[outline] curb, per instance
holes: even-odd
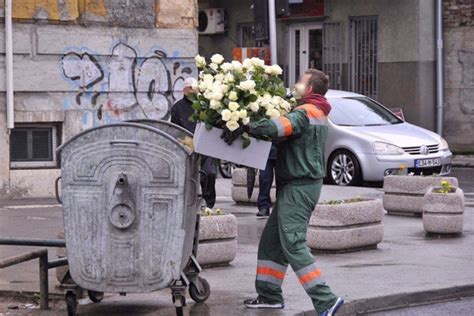
[[[417,305],[424,305],[459,299],[465,297],[469,297],[474,296],[474,284],[469,285],[457,286],[452,287],[415,292],[409,292],[389,295],[357,300],[349,301],[343,305],[337,314],[338,316],[355,315],[364,315],[368,313],[384,311],[394,309],[404,308]],[[315,311],[306,311],[301,315],[316,315]]]

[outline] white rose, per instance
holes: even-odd
[[[271,67],[273,71],[273,74],[279,76],[277,75],[281,75],[283,71],[282,69],[279,65],[275,64],[276,65],[272,65]]]
[[[212,63],[213,63],[217,65],[221,64],[224,60],[224,57],[222,55],[218,54],[214,54],[211,58]]]
[[[222,64],[221,67],[222,71],[224,72],[228,72],[232,70],[233,69],[233,65],[231,63],[227,62],[226,62]]]
[[[231,91],[229,94],[228,98],[230,99],[228,100],[235,101],[239,98],[238,97],[237,92],[235,91]]]
[[[240,127],[239,123],[238,123],[235,121],[229,121],[226,123],[226,127],[231,131],[234,131]]]
[[[258,112],[259,108],[259,106],[257,102],[253,102],[249,104],[249,107],[252,112]]]
[[[219,73],[215,75],[214,79],[217,81],[223,81],[225,77],[225,75],[221,73]]]
[[[263,67],[265,66],[265,62],[261,59],[256,57],[252,57],[251,60],[251,64],[252,64],[257,67]]]
[[[202,80],[207,83],[212,83],[214,80],[214,76],[213,76],[210,74],[204,74]]]
[[[197,67],[201,68],[206,66],[206,62],[205,58],[199,55],[196,55],[195,58],[195,62],[197,66]]]
[[[232,101],[230,102],[229,103],[228,108],[232,111],[234,111],[238,110],[239,106],[240,105],[236,102]]]
[[[254,80],[252,80],[248,79],[250,80],[241,81],[239,87],[240,89],[245,90],[251,90],[255,88],[256,84]]]
[[[216,110],[220,108],[221,108],[221,102],[216,100],[211,100],[210,103],[210,108]]]
[[[259,99],[258,100],[261,105],[266,106],[271,103],[272,99],[271,95],[267,93],[265,93],[263,97],[259,97]]]
[[[223,97],[223,96],[222,92],[218,91],[214,91],[212,94],[211,99],[218,101],[220,101]]]
[[[273,119],[274,118],[276,118],[280,116],[280,114],[278,110],[272,109],[268,109],[270,110],[267,110],[265,114],[269,117]]]
[[[223,83],[220,87],[222,92],[224,93],[228,93],[227,92],[229,88],[229,86],[224,84]]]
[[[208,87],[207,83],[205,81],[201,81],[199,84],[199,90],[202,92],[204,92]]]
[[[225,121],[229,121],[231,119],[232,115],[231,111],[227,109],[226,109],[221,112],[222,120]]]
[[[240,118],[239,111],[234,111],[236,112],[232,112],[231,117],[231,119],[229,120],[237,122],[241,119]]]
[[[282,73],[282,68],[278,65],[274,64],[276,65],[267,66],[263,67],[265,68],[265,73],[272,75],[281,75]]]
[[[232,67],[234,71],[241,72],[242,70],[242,63],[238,62],[240,61],[234,60],[231,63]]]
[[[247,117],[243,119],[242,122],[244,125],[248,125],[250,123],[250,119],[251,118]]]
[[[253,64],[251,59],[247,58],[245,59],[244,60],[242,64],[243,66],[244,67],[248,69],[253,67]]]
[[[238,111],[239,117],[243,119],[247,118],[247,112],[244,108],[243,110]]]
[[[203,94],[204,97],[209,100],[212,99],[213,95],[212,91],[208,90],[206,90]]]
[[[212,64],[209,64],[209,67],[215,71],[219,70],[218,69],[218,65],[214,63],[210,63]]]
[[[279,105],[281,102],[281,97],[277,96],[273,96],[272,99],[272,101],[271,102],[275,105]]]
[[[228,73],[225,77],[225,81],[231,83],[233,83],[235,80],[234,75],[233,75],[230,73]]]

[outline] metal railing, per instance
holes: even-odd
[[[48,270],[51,269],[62,266],[67,265],[67,258],[61,258],[48,262],[48,249],[41,249],[0,260],[0,269],[8,267],[28,261],[30,261],[39,258],[39,278],[40,300],[40,309],[49,309],[49,291]],[[65,247],[65,240],[57,239],[36,239],[18,238],[0,237],[0,245],[32,246],[49,247]]]

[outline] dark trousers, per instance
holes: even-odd
[[[200,182],[201,184],[202,195],[206,203],[206,207],[213,208],[215,204],[216,198],[216,192],[215,188],[216,178],[216,174],[209,173],[205,176],[201,176]]]
[[[260,170],[259,175],[259,192],[258,199],[257,204],[258,202],[258,209],[271,209],[272,205],[270,194],[273,182],[274,176],[274,171],[276,160],[270,158],[267,162],[265,170]]]

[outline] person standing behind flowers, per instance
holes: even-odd
[[[175,103],[171,110],[171,122],[180,126],[193,133],[194,133],[196,127],[196,123],[189,120],[193,114],[192,103],[188,98],[189,94],[194,93],[194,88],[197,84],[197,80],[191,77],[185,78],[183,91],[184,97]],[[216,164],[214,159],[209,157],[203,157],[201,161],[201,168],[207,175],[201,177],[201,184],[202,194],[208,208],[213,208],[216,200],[216,192],[215,188],[217,169]]]

